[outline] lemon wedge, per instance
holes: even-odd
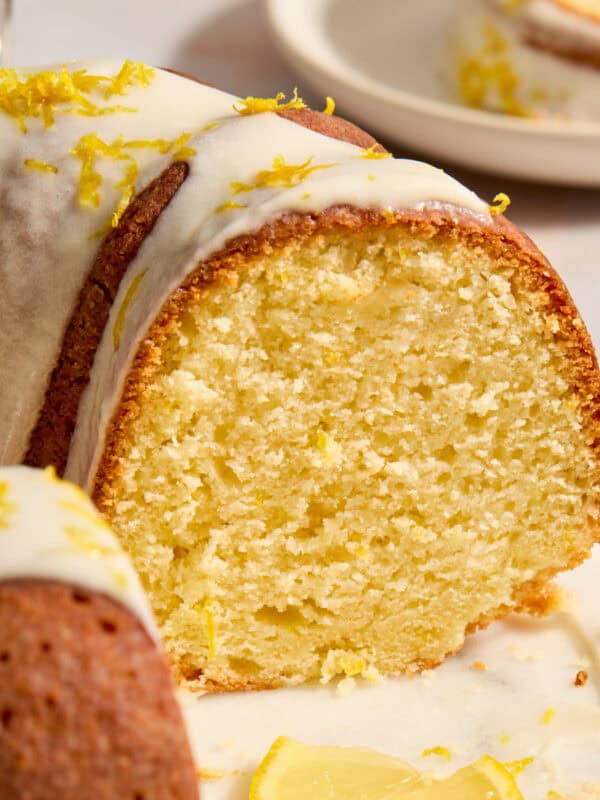
[[[367,749],[330,746],[308,746],[287,737],[280,737],[273,744],[254,775],[250,787],[249,800],[523,800],[514,777],[501,763],[487,755],[443,780],[426,780],[410,765],[398,759]]]
[[[391,797],[406,800],[524,800],[513,775],[504,765],[489,756],[484,756],[471,765],[464,768],[445,779],[433,782],[426,786],[409,789]]]
[[[422,785],[422,779],[417,771],[404,762],[368,749],[331,746],[308,746],[287,737],[280,737],[273,744],[254,775],[250,785],[249,800],[387,800],[403,797],[402,790]]]

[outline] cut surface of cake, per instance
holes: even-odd
[[[579,120],[600,120],[600,2],[596,0],[460,0],[456,7],[452,36],[452,64],[449,70],[453,95],[469,106],[530,118],[545,117]]]
[[[57,479],[53,471],[16,467],[0,469],[0,796],[5,800],[44,800],[50,797],[78,800],[82,798],[172,798],[198,800],[197,778],[182,717],[174,695],[168,665],[156,642],[156,630],[146,598],[132,566],[93,505],[80,489]]]
[[[0,235],[0,263],[11,291],[1,302],[0,326],[12,316],[2,356],[30,393],[3,397],[5,457],[56,466],[91,493],[133,560],[149,596],[178,677],[194,689],[260,688],[346,675],[409,672],[436,665],[462,645],[466,633],[516,608],[544,610],[549,604],[548,580],[584,559],[598,536],[599,373],[589,337],[565,287],[538,249],[500,214],[441,171],[421,163],[390,158],[369,136],[335,118],[302,108],[299,98],[242,100],[162,71],[131,72],[146,84],[123,86],[119,104],[137,108],[89,118],[63,114],[58,103],[51,127],[29,118],[25,135],[9,117],[4,171],[16,199]],[[77,251],[78,237],[54,243],[71,271],[72,291],[40,316],[36,335],[21,336],[32,315],[22,302],[44,304],[43,287],[24,293],[19,263],[43,261],[55,212],[89,242]],[[122,67],[102,63],[89,71],[106,76],[89,97],[99,104]],[[46,181],[61,186],[65,206],[58,209],[45,188],[43,215],[29,201]],[[20,158],[42,148],[57,173],[23,168]],[[113,227],[95,256],[88,235],[103,228],[117,204]],[[110,187],[132,163],[128,196]],[[63,293],[40,262],[39,274],[27,277]]]

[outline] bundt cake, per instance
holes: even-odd
[[[79,800],[83,798],[137,800],[198,800],[197,777],[180,711],[174,696],[168,666],[157,645],[155,627],[142,589],[133,568],[97,511],[80,489],[57,479],[51,467],[44,472],[23,467],[0,468],[0,796],[4,800]]]
[[[456,6],[452,38],[452,64],[448,72],[452,79],[452,94],[468,105],[525,117],[552,117],[600,121],[600,0],[459,0]]]
[[[544,609],[551,576],[584,560],[599,532],[600,379],[589,336],[562,282],[538,249],[500,213],[509,200],[501,195],[492,208],[440,170],[419,162],[392,159],[371,137],[335,117],[304,108],[300,98],[238,98],[161,70],[126,62],[73,65],[32,75],[11,73],[3,78],[0,245],[0,377],[12,389],[0,396],[4,459],[55,467],[90,492],[134,562],[149,597],[177,675],[192,688],[215,690],[270,687],[345,674],[401,673],[435,665],[462,646],[466,633],[516,608]]]

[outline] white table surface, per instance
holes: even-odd
[[[266,96],[298,86],[301,95],[321,108],[322,101],[297,79],[278,55],[270,37],[260,0],[178,0],[170,3],[163,0],[77,0],[15,0],[14,59],[17,66],[102,56],[126,57],[189,72],[234,93]],[[508,215],[535,239],[565,279],[598,345],[600,341],[600,192],[546,188],[468,173],[448,165],[441,165],[490,200],[499,191],[507,192],[513,201]],[[311,706],[302,694],[292,692],[283,697],[280,692],[265,697],[264,703],[259,697],[210,699],[185,711],[194,729],[194,746],[199,757],[211,766],[220,761],[218,740],[230,738],[237,740],[228,745],[238,752],[251,740],[254,725],[258,733],[244,760],[250,768],[272,738],[280,733],[308,734],[314,722]],[[346,716],[333,710],[331,697],[321,708],[334,715],[334,721],[320,720],[324,739],[335,740],[339,720],[343,720],[339,743],[353,743],[352,728],[377,711],[366,712],[359,697],[346,703]],[[248,777],[205,786],[204,798],[241,798],[246,794]],[[588,575],[588,582],[596,587],[600,552],[578,580]],[[385,747],[385,735],[364,735],[365,743]],[[373,704],[381,691],[386,697],[389,688],[369,693],[366,706]],[[472,658],[481,646],[474,641],[465,657]],[[265,720],[259,735],[256,714]],[[513,635],[505,629],[498,628],[498,636]],[[597,691],[591,685],[588,690],[590,701]],[[306,710],[298,716],[298,704]],[[396,155],[415,155],[396,151]]]

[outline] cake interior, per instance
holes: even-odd
[[[483,249],[440,236],[420,238],[399,227],[376,227],[357,233],[330,231],[252,260],[235,285],[219,282],[187,308],[163,349],[161,363],[132,429],[131,446],[104,511],[141,574],[178,673],[193,686],[232,688],[299,682],[342,674],[400,671],[434,665],[462,645],[467,627],[519,602],[535,580],[583,558],[594,536],[597,496],[596,473],[551,317],[536,310],[540,300],[525,287],[514,261],[496,262]]]

